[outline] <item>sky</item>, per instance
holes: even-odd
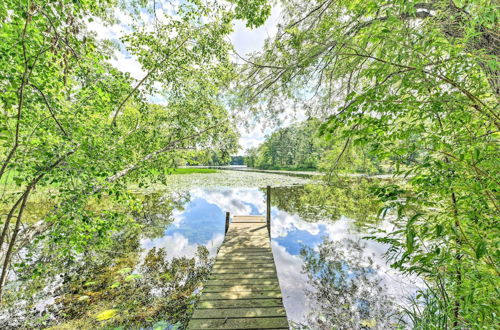
[[[139,80],[144,77],[146,73],[134,57],[125,50],[119,38],[133,31],[131,28],[132,18],[122,11],[115,13],[119,23],[112,25],[104,24],[98,17],[88,24],[88,29],[95,32],[100,40],[111,39],[121,46],[121,49],[116,51],[115,56],[109,62],[118,69],[124,72],[129,72],[131,76]],[[274,36],[277,30],[277,24],[280,17],[280,11],[279,7],[274,7],[269,17],[263,26],[255,29],[250,29],[245,26],[245,22],[237,20],[234,26],[234,32],[230,35],[230,39],[239,55],[244,57],[253,52],[261,50],[264,44],[265,39]],[[246,149],[257,146],[264,141],[265,135],[272,132],[273,128],[266,127],[261,123],[257,122],[253,126],[246,128],[242,125],[238,127],[241,136],[239,142],[241,147],[238,153],[243,154]],[[157,11],[157,15],[161,21],[163,15],[177,11],[174,4],[167,2],[158,2]],[[150,101],[156,103],[160,103],[164,102],[161,96],[154,95],[150,97]],[[145,22],[153,22],[152,16],[145,13],[141,15]]]

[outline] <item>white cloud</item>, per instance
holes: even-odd
[[[237,53],[242,56],[246,56],[250,53],[261,50],[264,44],[265,38],[272,37],[277,33],[277,25],[281,15],[281,9],[279,5],[275,5],[272,9],[270,17],[266,20],[265,24],[255,29],[247,28],[244,21],[238,20],[234,25],[234,32],[229,36],[234,46]]]
[[[243,150],[250,148],[256,147],[263,142],[265,135],[270,134],[274,130],[268,127],[264,127],[263,123],[259,122],[248,128],[241,126],[239,128],[241,136],[239,142]]]
[[[116,51],[114,55],[115,57],[109,60],[110,64],[111,64],[118,69],[123,72],[128,72],[134,78],[138,80],[142,79],[146,74],[141,65],[134,56],[130,55],[123,51]]]
[[[307,222],[303,220],[297,215],[293,215],[283,211],[279,211],[272,217],[272,226],[271,230],[272,234],[272,237],[285,237],[292,231],[297,230],[306,231],[312,235],[317,235],[321,232],[319,226],[323,224],[322,222]]]
[[[264,25],[255,29],[247,28],[244,21],[239,20],[234,23],[234,32],[230,35],[230,39],[237,53],[241,56],[246,57],[251,53],[260,51],[263,47],[266,39],[275,35],[277,31],[277,27],[281,14],[281,9],[278,4],[272,8],[270,17],[267,20]],[[241,136],[239,142],[241,146],[240,153],[249,148],[256,147],[264,141],[264,136],[275,129],[264,128],[262,123],[257,123],[249,130],[240,126],[239,128]],[[236,56],[233,56],[233,60],[239,64],[243,61]]]
[[[135,56],[133,56],[126,51],[124,45],[119,39],[128,33],[132,32],[132,28],[133,20],[131,16],[125,12],[120,10],[116,12],[116,17],[119,23],[113,24],[109,24],[96,17],[92,18],[94,20],[86,25],[89,30],[95,32],[98,40],[111,40],[119,45],[120,50],[116,50],[113,57],[109,61],[109,63],[121,71],[130,73],[133,78],[138,79],[142,79],[146,73],[142,68],[141,64],[137,60]]]

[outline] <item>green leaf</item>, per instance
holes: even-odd
[[[478,243],[475,250],[477,260],[484,256],[487,252],[486,243],[483,241],[482,241]]]
[[[415,232],[412,227],[407,230],[406,237],[406,248],[408,252],[408,253],[412,253],[414,249],[414,244]]]
[[[442,235],[443,230],[443,226],[441,224],[438,224],[435,226],[436,236],[439,237]]]

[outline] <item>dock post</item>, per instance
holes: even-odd
[[[225,230],[225,234],[226,234],[229,228],[230,214],[230,212],[226,212]]]
[[[271,187],[269,186],[267,186],[267,208],[266,217],[268,233],[269,233],[269,238],[271,235],[271,195]]]

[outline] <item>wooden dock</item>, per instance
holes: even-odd
[[[269,223],[264,216],[234,216],[233,220],[229,226],[229,217],[227,215],[225,240],[219,250],[211,275],[205,285],[199,302],[188,325],[188,329],[289,329],[285,311],[282,301],[282,297],[273,257],[268,229]],[[270,219],[270,211],[268,211],[268,219]]]

